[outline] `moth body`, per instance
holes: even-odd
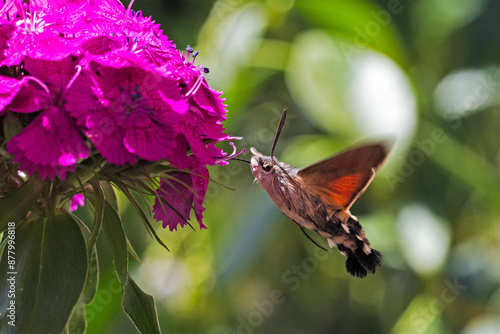
[[[377,250],[372,249],[363,229],[356,217],[351,214],[348,208],[332,199],[327,192],[323,192],[320,188],[311,186],[307,181],[308,174],[301,175],[300,169],[279,161],[275,157],[265,156],[252,147],[251,169],[254,176],[261,186],[269,195],[278,208],[289,218],[299,226],[315,232],[326,238],[330,247],[336,247],[346,258],[346,269],[352,276],[363,277],[368,273],[374,273],[381,264],[382,256]]]
[[[347,272],[356,277],[364,277],[369,273],[374,273],[381,264],[382,256],[377,250],[372,249],[363,229],[356,217],[351,214],[349,209],[359,196],[364,192],[375,175],[375,171],[384,161],[388,153],[386,146],[380,143],[370,144],[352,148],[330,158],[302,169],[280,162],[274,157],[273,153],[286,118],[287,112],[285,108],[281,117],[271,150],[270,156],[265,156],[252,147],[251,151],[253,155],[250,162],[253,175],[281,211],[299,226],[302,230],[307,229],[314,231],[327,238],[330,248],[337,247],[342,254],[347,257],[345,265]],[[306,234],[309,239],[318,246],[324,249],[320,246]]]

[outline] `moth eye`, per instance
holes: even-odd
[[[262,169],[263,167],[264,171],[268,172],[272,169],[273,165],[273,164],[269,162],[265,162],[262,165]]]

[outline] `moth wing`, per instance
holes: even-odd
[[[388,152],[385,145],[379,144],[371,144],[352,148],[330,158],[302,169],[296,174],[301,178],[305,185],[315,190],[329,200],[332,205],[336,205],[346,210],[348,210],[360,195],[365,191],[375,174],[375,169],[379,167],[385,159]]]

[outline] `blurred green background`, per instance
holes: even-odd
[[[204,223],[209,229],[195,232],[188,228],[173,232],[163,230],[158,222],[158,233],[171,250],[170,254],[150,238],[132,208],[122,199],[121,206],[126,231],[142,260],[142,265],[131,259],[132,274],[142,288],[155,297],[163,333],[247,334],[252,333],[500,333],[500,67],[498,62],[500,55],[500,2],[495,0],[365,0],[271,0],[263,1],[223,0],[215,1],[175,0],[155,1],[137,0],[132,7],[155,19],[181,50],[188,44],[201,52],[196,63],[210,67],[209,82],[214,89],[223,90],[228,108],[227,132],[246,138],[236,145],[268,153],[282,109],[287,107],[290,114],[276,150],[278,159],[302,168],[350,145],[382,138],[396,141],[393,152],[367,191],[351,209],[363,225],[374,248],[381,251],[386,259],[378,273],[359,280],[345,273],[344,258],[335,250],[324,253],[307,240],[296,226],[283,215],[254,180],[248,165],[240,162],[210,168],[212,178],[236,190],[230,191],[212,182],[208,190]],[[137,333],[120,306],[120,287],[112,268],[110,251],[103,236],[99,241],[101,273],[100,290],[88,308],[88,333]],[[89,213],[84,209],[78,213],[84,218]],[[326,240],[312,235],[323,246]]]

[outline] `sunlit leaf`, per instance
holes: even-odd
[[[127,237],[126,243],[127,241],[127,248],[130,255],[140,263],[142,262],[139,256],[133,247],[128,238]]]
[[[433,302],[436,303],[436,299],[430,294],[427,293],[418,295],[412,300],[397,322],[391,333],[393,334],[408,333],[427,333],[428,329],[432,324],[439,317],[443,310],[443,308],[432,308],[433,312],[429,312],[429,307]]]
[[[394,19],[403,12],[404,8],[403,4],[395,5],[389,5],[385,8],[379,7],[370,2],[358,0],[345,1],[341,0],[322,1],[320,0],[300,0],[295,2],[295,6],[319,27],[339,37],[342,36],[350,45],[343,48],[343,55],[347,57],[369,48],[372,48],[389,56],[402,65],[405,62],[402,50],[402,42],[393,26]]]
[[[422,135],[421,146],[424,141],[429,144],[427,153],[432,160],[449,173],[466,184],[484,197],[498,213],[500,206],[500,179],[495,169],[475,152],[452,137],[446,134],[443,129],[438,128],[427,122],[423,122],[422,129]]]
[[[92,300],[96,294],[98,286],[99,276],[99,265],[97,253],[97,249],[95,246],[90,261],[88,270],[87,279],[85,284],[85,288],[83,293],[84,299],[85,304],[89,304]]]
[[[67,329],[69,334],[84,334],[86,329],[85,308],[85,301],[81,298],[78,302],[73,310],[72,314],[68,323]]]
[[[203,30],[200,32],[200,40],[204,42],[200,46],[200,53],[205,54],[207,63],[210,63],[211,70],[219,74],[211,79],[213,87],[230,87],[242,65],[248,63],[252,57],[257,51],[266,27],[268,23],[265,10],[260,4],[252,3],[240,7],[229,5],[230,10],[222,12],[215,9],[211,12]]]
[[[129,275],[124,287],[124,290],[122,304],[124,310],[130,318],[138,330],[142,333],[147,334],[160,333],[156,308],[153,297],[147,294],[139,288],[139,287]]]

